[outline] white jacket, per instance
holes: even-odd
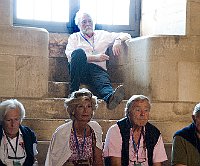
[[[57,128],[53,135],[49,146],[45,163],[45,166],[62,166],[68,159],[71,155],[72,153],[69,146],[70,135],[72,127],[72,121],[70,120],[69,122],[62,125]],[[91,121],[87,123],[89,124],[88,125],[94,130],[96,139],[96,146],[100,149],[102,149],[102,129],[100,125],[95,121]]]

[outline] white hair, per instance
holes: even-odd
[[[81,9],[76,13],[75,20],[75,24],[78,25],[83,16],[86,15],[90,16],[93,22],[93,26],[95,23],[95,21],[93,17],[92,18],[92,14],[87,11],[85,11]]]
[[[200,113],[200,103],[197,103],[199,104],[195,104],[197,105],[195,106],[193,111],[193,115],[196,115],[199,111]]]
[[[23,105],[16,99],[8,99],[10,100],[6,100],[0,103],[0,123],[1,125],[3,121],[5,116],[7,113],[8,112],[15,109],[19,109],[20,113],[20,116],[21,122],[22,120],[25,116],[25,109]]]
[[[149,98],[143,95],[134,95],[127,101],[125,109],[125,116],[127,117],[129,115],[130,111],[130,109],[135,102],[138,101],[143,100],[147,100],[151,106]]]

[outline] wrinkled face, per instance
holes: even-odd
[[[3,123],[3,127],[5,132],[8,137],[12,138],[16,137],[19,130],[20,122],[21,122],[20,115],[20,111],[18,109],[15,109],[8,111],[5,116],[4,119]]]
[[[88,122],[90,121],[93,115],[92,103],[91,100],[84,100],[79,103],[81,104],[78,104],[74,112],[74,116],[77,121],[81,121]]]
[[[89,36],[93,34],[93,29],[94,31],[93,27],[93,23],[92,18],[88,15],[84,14],[82,18],[80,19],[79,26],[80,31],[84,34]]]
[[[140,127],[145,126],[148,121],[149,117],[150,108],[150,104],[149,104],[148,100],[144,99],[146,100],[141,100],[134,102],[134,103],[130,109],[129,114],[130,121],[131,121],[133,125],[136,125]]]
[[[195,123],[198,135],[199,133],[200,135],[200,113],[199,111],[196,115],[192,115],[192,117]]]

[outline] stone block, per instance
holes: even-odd
[[[26,110],[26,117],[29,118],[49,119],[65,119],[69,118],[69,116],[65,109],[64,104],[64,102],[65,98],[55,98],[39,99],[35,99],[19,98],[20,102],[22,102]]]
[[[200,84],[199,80],[200,76],[200,62],[180,62],[178,63],[179,87],[179,100],[184,101],[188,101],[199,102],[200,100],[199,90],[200,88]]]
[[[0,31],[1,31],[0,35],[0,39],[4,39],[0,41],[0,50],[2,54],[6,54],[24,56],[40,56],[48,57],[49,51],[48,52],[49,37],[49,33],[44,29],[39,28],[23,27],[15,27],[9,26],[11,27],[0,27]]]
[[[48,88],[48,97],[52,97],[56,98],[61,97],[59,98],[67,97],[69,93],[69,83],[63,82],[53,82],[49,81]]]
[[[122,70],[127,71],[128,68],[130,72],[122,72],[124,80],[124,84],[127,85],[128,90],[126,90],[129,97],[133,94],[143,94],[149,96],[154,100],[167,101],[192,101],[195,97],[195,101],[199,100],[200,96],[197,92],[199,79],[198,75],[199,71],[196,64],[200,62],[199,59],[199,44],[200,38],[197,36],[190,37],[172,36],[158,36],[156,37],[142,37],[137,39],[133,39],[128,42],[128,54],[129,62],[124,66]],[[180,64],[185,62],[192,63],[187,67],[181,67]],[[191,80],[189,84],[187,80],[183,81],[181,80],[192,77],[195,82]],[[187,85],[187,95],[182,94],[185,89],[183,84]],[[197,76],[190,76],[192,71]],[[180,77],[180,73],[181,71],[184,77]],[[191,70],[188,67],[193,66]],[[184,95],[186,97],[180,97]],[[132,81],[132,76],[134,78]]]
[[[187,11],[188,9],[187,20],[187,25],[188,33],[186,33],[190,36],[196,35],[200,35],[200,17],[199,19],[200,11],[200,2],[197,0],[191,0],[188,2]]]
[[[15,57],[9,55],[5,56],[6,55],[1,55],[1,52],[0,55],[0,90],[0,96],[8,96],[12,97],[15,96],[15,77],[16,79],[15,72]]]
[[[10,9],[11,3],[10,1],[12,0],[1,0],[0,7],[0,17],[1,23],[0,21],[0,26],[8,26],[12,25],[12,21],[13,15],[12,17],[13,11],[12,13]]]
[[[67,58],[65,57],[50,57],[49,60],[49,81],[62,82],[69,82],[70,78],[69,76],[68,65]]]
[[[30,97],[39,97],[46,96],[48,91],[48,58],[41,56],[40,58],[39,56],[35,57],[20,57],[16,58],[16,77],[15,79],[16,83],[15,92],[15,96],[20,97],[25,97],[23,96]]]
[[[193,109],[196,103],[184,102],[152,102],[152,105],[150,113],[150,120],[159,121],[165,122],[166,121],[176,122],[177,120],[181,122],[188,121],[192,120],[191,119],[191,117],[193,110]]]
[[[66,57],[65,52],[66,47],[68,40],[69,34],[57,33],[50,33],[49,38],[49,57]]]
[[[0,96],[3,97],[45,97],[48,93],[48,52],[49,54],[48,47],[48,33],[46,30],[37,28],[17,27],[7,27],[1,26],[0,29],[1,33],[0,34],[0,42],[0,56],[2,60],[0,61],[2,70],[0,70],[0,75],[4,81],[0,85]],[[9,79],[8,77],[7,73],[9,75]]]
[[[150,123],[151,123],[157,127],[161,132],[163,140],[166,143],[171,143],[173,138],[174,133],[182,128],[187,126],[193,121],[181,122],[176,121],[178,122],[162,121],[157,122],[155,121],[150,121]]]
[[[22,124],[30,127],[36,134],[37,139],[40,140],[51,140],[52,136],[52,135],[58,126],[59,126],[65,123],[65,120],[63,119],[59,120],[59,119],[52,120],[48,119],[40,119],[36,118],[38,119],[25,119],[22,123]]]

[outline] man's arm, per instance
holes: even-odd
[[[107,164],[113,166],[121,166],[121,154],[122,144],[122,140],[121,136],[120,131],[117,125],[114,125],[110,127],[106,135],[106,137],[104,147],[104,155],[106,163]]]
[[[95,162],[94,165],[97,166],[103,166],[103,161],[102,150],[96,147],[95,148],[94,161]]]
[[[109,56],[103,53],[101,54],[91,55],[87,55],[87,61],[90,62],[100,62],[104,61],[109,60]]]
[[[111,166],[121,166],[121,157],[115,157],[111,156],[110,158],[111,162]]]
[[[173,140],[172,148],[172,152],[171,156],[172,154],[171,158],[172,156],[172,161],[171,161],[173,166],[185,166],[185,165],[181,163],[187,163],[187,153],[186,153],[184,148],[185,148],[183,141],[183,139],[179,136],[175,136]]]
[[[121,43],[131,38],[129,37],[131,36],[119,36],[119,37],[115,39],[115,41],[113,45],[113,49],[112,47],[113,54],[117,56],[121,54]]]
[[[162,163],[160,162],[156,162],[158,163],[153,163],[153,166],[162,166]]]

